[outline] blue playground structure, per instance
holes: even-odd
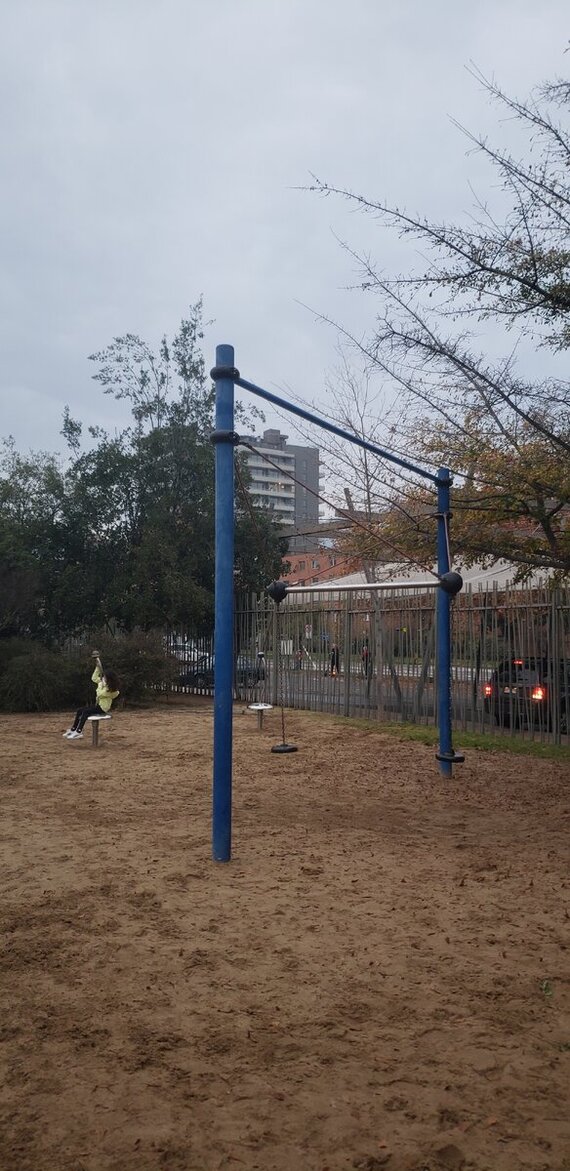
[[[211,437],[215,447],[215,643],[213,810],[212,848],[214,861],[227,862],[231,856],[232,784],[234,569],[234,449],[241,439],[234,429],[234,390],[237,386],[354,444],[366,449],[398,466],[431,482],[437,488],[437,625],[436,658],[439,744],[436,756],[443,777],[451,777],[453,764],[463,761],[463,755],[455,752],[452,743],[451,701],[451,601],[463,585],[461,576],[450,569],[449,531],[451,474],[447,468],[441,468],[434,474],[342,429],[326,420],[242,378],[234,363],[234,347],[220,344],[216,349],[216,364],[210,373],[216,387],[215,408],[215,429]],[[282,596],[287,592],[283,585]]]

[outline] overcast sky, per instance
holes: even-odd
[[[308,305],[362,333],[373,321],[374,303],[345,289],[355,275],[334,236],[374,252],[384,267],[398,269],[403,245],[341,203],[298,190],[314,174],[335,184],[446,218],[463,216],[473,204],[469,181],[487,195],[489,178],[482,159],[472,157],[450,117],[507,143],[517,128],[503,122],[466,69],[471,61],[515,95],[525,97],[534,85],[565,70],[570,21],[567,0],[259,0],[4,0],[0,52],[0,104],[2,119],[0,368],[3,436],[13,434],[19,448],[62,449],[61,418],[66,403],[75,417],[113,429],[124,421],[123,406],[102,395],[86,357],[122,333],[135,331],[155,346],[163,332],[172,334],[189,304],[203,294],[207,319],[206,360],[212,366],[216,342],[232,342],[243,377],[280,391],[287,386],[308,399],[323,398],[324,379],[336,362],[334,334],[301,305]]]

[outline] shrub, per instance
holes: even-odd
[[[77,707],[95,703],[95,689],[91,679],[94,667],[94,663],[87,652],[76,652],[71,656],[63,655],[64,661],[62,684],[62,701],[59,706]]]
[[[44,711],[61,707],[67,702],[68,683],[65,660],[60,653],[50,651],[39,645],[33,645],[24,653],[16,654],[5,664],[0,680],[0,707],[4,710],[21,712],[32,711]]]
[[[60,650],[50,649],[30,639],[0,639],[0,709],[17,712],[57,710],[67,707],[73,709],[96,700],[91,678],[95,662],[91,656],[93,646],[99,650],[103,665],[116,671],[120,680],[120,702],[136,702],[151,695],[153,691],[174,682],[179,673],[179,663],[165,651],[162,636],[157,633],[133,632],[112,637],[107,633],[93,636],[93,641],[70,656]]]
[[[150,696],[152,692],[174,682],[178,676],[180,668],[176,659],[165,651],[163,636],[158,632],[135,631],[127,634],[119,634],[114,637],[106,633],[94,635],[92,645],[99,650],[103,667],[111,668],[119,675],[121,696],[122,700],[128,702],[138,702]]]
[[[0,674],[4,672],[11,661],[16,657],[27,655],[38,649],[46,649],[43,645],[30,638],[20,637],[9,637],[0,639]]]

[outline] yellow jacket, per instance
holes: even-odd
[[[96,666],[92,676],[92,681],[97,684],[96,697],[96,702],[106,714],[111,708],[113,700],[119,695],[119,691],[111,691],[104,680],[100,668]]]

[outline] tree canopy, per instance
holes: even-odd
[[[214,538],[214,454],[211,442],[213,394],[201,351],[201,303],[197,303],[170,342],[164,337],[157,355],[135,334],[115,338],[105,350],[91,356],[103,392],[130,403],[132,422],[122,430],[111,434],[101,428],[88,428],[90,444],[85,450],[82,423],[65,410],[62,430],[69,452],[67,459],[43,452],[22,457],[11,440],[5,441],[0,467],[0,548],[2,552],[0,635],[28,634],[48,640],[111,625],[125,631],[169,626],[211,629],[213,616]],[[265,513],[255,509],[255,521],[239,502],[236,511],[236,589],[257,590],[279,573],[284,549],[277,529]]]
[[[378,298],[379,309],[373,334],[365,342],[342,333],[360,355],[368,372],[379,372],[397,399],[397,421],[384,436],[384,445],[413,455],[430,467],[449,466],[455,475],[453,538],[456,553],[465,562],[511,559],[522,576],[536,568],[559,578],[570,571],[570,504],[567,466],[570,453],[570,384],[565,376],[532,377],[528,372],[529,347],[533,347],[533,368],[541,348],[556,356],[570,348],[570,84],[562,80],[545,86],[522,102],[477,75],[487,94],[527,133],[528,151],[520,158],[465,130],[471,147],[483,153],[503,189],[498,213],[481,199],[472,218],[456,225],[439,222],[317,179],[312,189],[348,199],[355,207],[422,247],[423,263],[412,262],[408,271],[395,275],[382,273],[369,256],[357,256],[363,291]],[[354,545],[381,553],[382,536],[398,544],[404,555],[420,565],[434,542],[425,489],[378,466],[374,474],[383,484],[373,504],[384,515],[374,523],[378,539],[355,534]],[[481,321],[489,324],[495,340],[503,330],[504,357],[490,358],[473,332]],[[519,347],[527,368],[521,371]]]

